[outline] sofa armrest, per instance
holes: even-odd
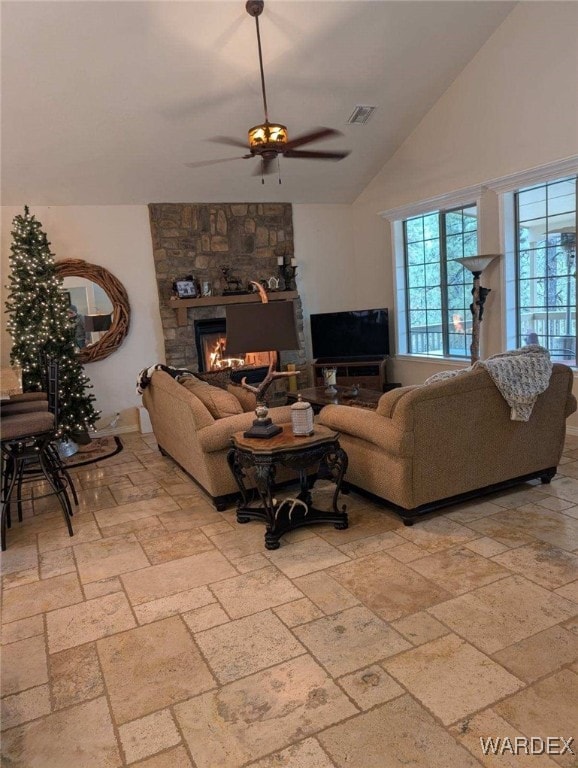
[[[402,456],[411,456],[413,452],[413,433],[401,430],[390,418],[381,416],[372,410],[339,405],[328,405],[322,409],[317,419],[319,423],[334,430],[371,443],[391,454]]]
[[[213,424],[198,430],[197,437],[203,452],[210,453],[223,450],[231,447],[231,436],[237,432],[247,430],[252,424],[256,416],[252,412],[240,414],[217,420]],[[291,423],[291,410],[289,406],[269,409],[269,416],[275,424]]]
[[[400,399],[405,396],[409,392],[423,385],[412,385],[393,389],[383,394],[379,400],[376,411],[378,415],[391,418]]]
[[[566,407],[565,414],[566,418],[567,418],[576,411],[578,406],[576,397],[572,394],[569,394],[566,403]]]

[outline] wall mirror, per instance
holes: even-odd
[[[126,291],[118,279],[104,268],[79,259],[67,259],[56,263],[57,272],[63,281],[63,289],[67,297],[70,308],[70,317],[76,319],[76,327],[75,342],[80,362],[84,363],[102,360],[114,352],[122,343],[128,332],[130,321],[130,308]]]

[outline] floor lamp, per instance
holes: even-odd
[[[472,314],[472,336],[470,348],[471,364],[473,365],[480,358],[480,324],[482,320],[484,304],[488,294],[491,289],[480,287],[480,277],[485,268],[500,254],[489,254],[485,255],[464,257],[456,259],[459,263],[473,274],[473,285],[472,292],[473,300],[470,305],[470,309]]]

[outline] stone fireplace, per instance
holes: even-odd
[[[278,259],[282,256],[287,264],[294,255],[293,238],[292,206],[286,203],[208,203],[204,204],[149,204],[149,211],[155,267],[167,365],[199,371],[207,367],[206,351],[202,345],[218,344],[226,315],[225,302],[235,301],[234,297],[221,297],[226,285],[221,269],[227,266],[245,289],[250,281],[261,281],[279,277]],[[198,283],[211,282],[213,296],[187,300],[173,300],[172,284],[174,280],[192,275]],[[302,308],[299,296],[293,293],[300,350],[281,353],[281,367],[293,362],[298,370],[306,368]],[[261,353],[258,359],[245,358],[245,365],[264,365]],[[270,298],[283,298],[284,294],[271,293]],[[205,334],[196,327],[200,328],[213,328]],[[307,377],[301,376],[300,384],[305,384]],[[212,337],[202,340],[199,347],[199,337]],[[248,296],[241,296],[240,300],[246,301]]]

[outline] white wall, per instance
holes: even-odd
[[[56,259],[79,258],[106,268],[122,283],[127,291],[131,308],[131,322],[128,335],[121,347],[105,360],[86,364],[85,371],[92,383],[97,406],[102,412],[101,423],[107,423],[115,412],[121,412],[120,427],[136,424],[136,407],[141,402],[134,388],[138,372],[147,365],[164,361],[164,348],[152,252],[152,245],[147,206],[80,206],[70,207],[48,206],[31,206],[30,210],[42,224]],[[1,263],[4,307],[10,252],[12,219],[23,212],[23,208],[2,207]],[[5,332],[6,316],[2,316],[2,365],[8,364],[10,340]]]
[[[578,70],[578,3],[526,3],[516,7],[355,202],[353,212],[356,261],[361,277],[372,274],[377,253],[386,263],[387,299],[393,301],[393,276],[390,227],[387,222],[376,223],[378,212],[417,202],[567,158],[578,154],[578,90],[575,83]],[[494,262],[483,275],[483,284],[491,289],[482,326],[482,355],[487,356],[503,349],[503,264]],[[500,244],[498,196],[491,191],[483,191],[481,198],[480,248],[485,252],[499,252]],[[446,362],[400,360],[393,360],[393,378],[405,384],[419,383],[437,370],[454,367]],[[578,426],[578,415],[572,421]]]

